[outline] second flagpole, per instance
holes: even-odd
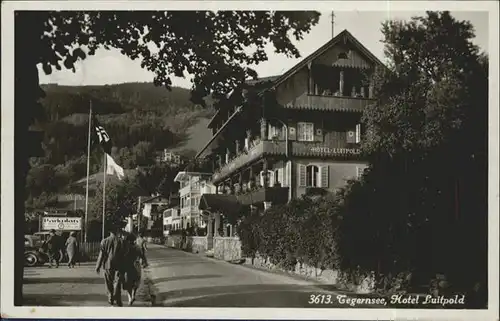
[[[103,167],[103,189],[102,194],[103,200],[102,219],[102,240],[106,237],[105,233],[105,229],[106,209],[106,188],[107,164],[107,160],[106,153],[104,153]]]
[[[87,242],[88,232],[88,206],[89,190],[89,186],[90,164],[90,159],[91,139],[92,117],[92,100],[90,100],[89,103],[89,114],[88,135],[88,140],[87,161],[87,167],[86,188],[85,209],[85,213],[84,222],[85,220],[84,229],[84,242]]]

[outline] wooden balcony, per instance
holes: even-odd
[[[216,182],[226,177],[230,174],[236,171],[242,167],[258,159],[264,155],[280,155],[285,153],[285,144],[281,142],[265,141],[261,141],[254,146],[250,148],[248,152],[243,152],[239,155],[234,158],[224,165],[217,171],[213,174],[212,179],[215,183]]]
[[[256,190],[246,192],[236,196],[239,202],[244,205],[250,205],[265,202],[271,202],[274,204],[285,204],[288,200],[288,187],[262,187]]]
[[[362,112],[365,108],[374,103],[373,99],[366,98],[330,96],[318,95],[303,95],[285,105],[284,108],[299,109],[321,110],[340,111]]]
[[[328,140],[324,142],[311,142],[289,141],[289,156],[316,157],[338,159],[359,159],[361,150],[355,146],[347,146],[343,143],[339,143],[339,140]],[[286,156],[286,142],[282,140],[280,141],[261,141],[247,152],[235,157],[228,163],[224,165],[212,175],[212,181],[215,183],[221,181],[230,175],[238,171],[239,169],[264,156],[269,156],[273,155]],[[341,141],[346,139],[340,136]]]

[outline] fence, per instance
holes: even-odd
[[[100,248],[100,242],[83,242],[85,243],[81,243],[80,250],[80,260],[83,262],[89,261],[93,261],[97,260],[99,254]]]

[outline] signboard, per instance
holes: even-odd
[[[62,231],[67,231],[82,230],[82,219],[79,217],[43,217],[42,222],[42,230],[50,230],[52,229]]]
[[[317,153],[322,153],[340,155],[355,155],[360,154],[361,150],[359,149],[339,148],[319,147],[312,147],[310,152]]]

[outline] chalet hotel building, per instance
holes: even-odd
[[[242,107],[230,103],[231,98],[221,107],[208,124],[214,134],[196,157],[209,157],[213,166],[211,181],[215,186],[217,196],[213,195],[200,205],[200,209],[216,209],[209,204],[215,198],[231,200],[243,205],[253,205],[264,209],[274,204],[283,203],[307,193],[333,192],[349,179],[358,177],[367,165],[359,155],[359,145],[363,137],[360,122],[362,111],[373,103],[373,89],[368,80],[370,74],[382,63],[345,29],[326,44],[280,76],[264,78],[247,82],[255,99],[249,99]]]

